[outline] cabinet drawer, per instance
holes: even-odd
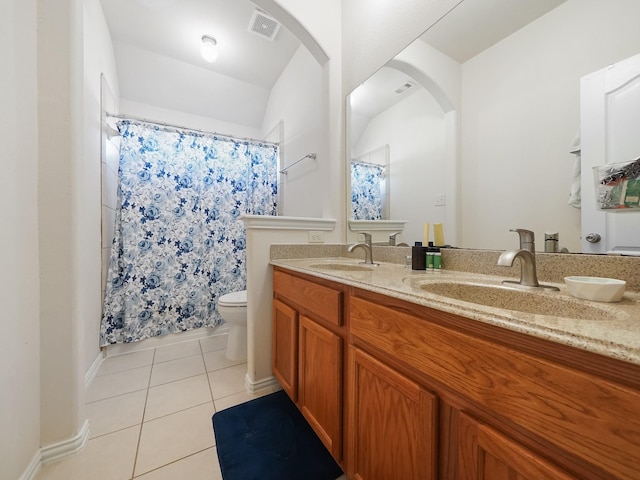
[[[617,478],[637,479],[640,458],[640,392],[622,385],[489,341],[473,337],[461,331],[436,324],[422,318],[353,296],[350,300],[350,330],[353,336],[387,353],[396,359],[414,368],[477,404],[489,409],[502,417],[596,466]]]
[[[318,284],[290,274],[278,270],[274,270],[273,285],[274,293],[279,297],[284,298],[294,304],[299,311],[312,314],[316,317],[338,326],[342,326],[342,291]]]

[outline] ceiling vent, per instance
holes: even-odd
[[[405,92],[415,86],[416,85],[412,82],[408,81],[395,90],[393,91],[397,94],[401,94]]]
[[[259,35],[272,41],[275,39],[281,25],[278,21],[259,10],[255,10],[252,15],[249,27],[249,31]]]

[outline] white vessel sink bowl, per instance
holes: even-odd
[[[570,294],[575,297],[594,301],[605,302],[616,302],[621,300],[625,290],[626,282],[622,280],[598,277],[574,276],[569,276],[564,279]]]

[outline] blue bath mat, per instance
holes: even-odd
[[[283,390],[216,413],[212,419],[216,444],[223,480],[336,480],[343,472],[337,464],[296,407]]]

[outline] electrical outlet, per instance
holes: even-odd
[[[445,194],[439,194],[435,196],[435,206],[443,206],[447,203],[446,202]]]
[[[309,243],[324,243],[325,239],[324,238],[324,232],[322,231],[309,231],[308,235],[308,239]]]

